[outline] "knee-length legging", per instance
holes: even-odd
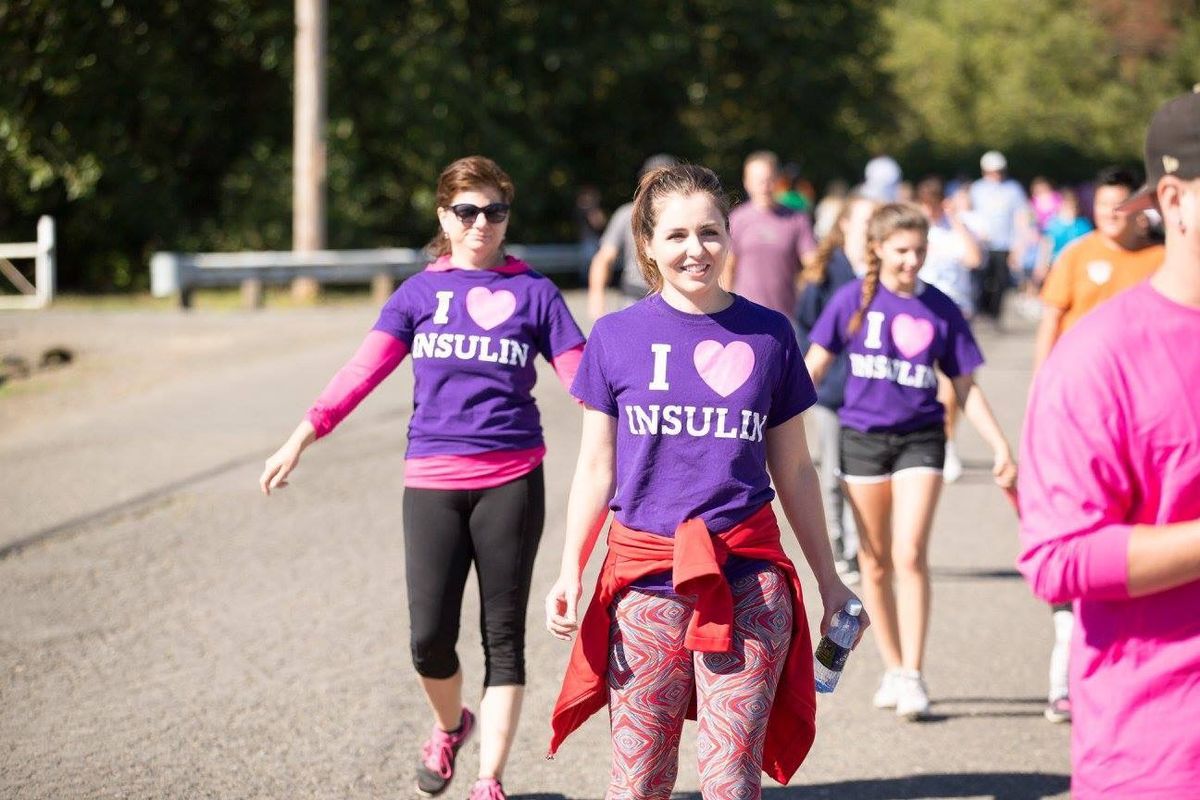
[[[670,797],[678,769],[678,745],[686,712],[694,691],[696,697],[698,725],[697,745],[701,790],[704,798],[759,798],[761,794],[761,765],[767,720],[789,644],[792,624],[792,603],[786,579],[773,568],[737,579],[734,583],[734,645],[729,653],[698,653],[684,647],[683,642],[695,598],[630,589],[616,597],[610,635],[608,678],[612,744],[612,775],[607,800],[649,800]]]
[[[473,562],[476,569],[480,595],[480,612],[485,660],[484,686],[525,685],[525,622],[533,568],[544,521],[544,472],[541,465],[526,475],[497,487],[474,490],[406,489],[403,500],[406,568],[412,657],[417,673],[425,678],[446,679],[458,673],[459,661],[456,651],[464,587]]]

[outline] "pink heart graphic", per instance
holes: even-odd
[[[754,352],[746,342],[736,341],[724,346],[713,340],[706,340],[699,343],[694,350],[694,364],[700,377],[721,397],[727,397],[744,384],[751,374],[755,363]]]
[[[471,318],[484,330],[491,330],[510,318],[516,309],[516,299],[513,293],[507,290],[498,290],[493,292],[485,287],[474,287],[467,293],[466,300],[467,311]]]
[[[902,313],[894,318],[891,325],[891,336],[894,343],[903,355],[910,358],[924,351],[933,340],[934,332],[933,323],[926,319],[918,318]]]

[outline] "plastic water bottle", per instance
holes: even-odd
[[[844,609],[834,615],[828,634],[822,638],[815,652],[814,667],[816,690],[822,693],[833,692],[839,681],[846,661],[860,629],[860,621],[859,616],[862,610],[862,603],[856,599],[849,600]]]

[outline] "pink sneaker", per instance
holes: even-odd
[[[507,800],[507,797],[500,782],[493,778],[481,778],[475,782],[470,792],[468,800]]]
[[[463,707],[459,729],[453,732],[445,732],[435,725],[432,734],[422,747],[420,760],[417,767],[416,788],[423,795],[431,797],[441,794],[447,787],[453,777],[456,757],[457,753],[469,737],[475,726],[475,718],[469,709]]]

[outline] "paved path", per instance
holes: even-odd
[[[330,438],[308,452],[291,488],[267,500],[255,488],[262,461],[293,427],[311,398],[374,320],[372,307],[353,305],[305,311],[0,314],[0,353],[34,356],[53,344],[76,349],[76,364],[0,388],[0,796],[8,798],[409,798],[413,756],[430,723],[408,659],[399,502],[404,426],[410,407],[411,372],[406,365]],[[881,665],[869,642],[852,656],[839,692],[821,700],[817,745],[790,787],[767,786],[766,798],[1034,798],[1067,796],[1068,730],[1040,717],[1051,631],[1048,611],[1032,598],[1012,567],[1016,550],[1014,514],[986,475],[987,453],[971,430],[960,436],[968,474],[944,493],[931,550],[936,597],[927,670],[936,717],[923,725],[906,725],[868,705]],[[568,650],[541,632],[540,600],[553,581],[578,433],[578,415],[548,371],[537,389],[547,430],[548,520],[530,616],[530,688],[522,728],[505,783],[515,797],[600,798],[606,785],[607,721],[599,715],[567,742],[556,761],[544,761],[548,714]],[[1029,376],[1030,331],[1025,327],[1006,336],[980,335],[990,361],[981,378],[1011,439],[1016,438]],[[469,593],[461,651],[469,686],[481,676],[474,589]],[[677,789],[695,798],[694,730],[688,726]],[[463,752],[462,769],[471,774],[479,751],[474,743]],[[445,796],[464,796],[465,779]],[[578,314],[583,298],[569,293]]]

